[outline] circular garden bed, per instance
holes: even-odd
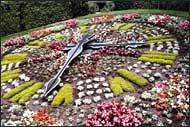
[[[189,21],[183,18],[166,15],[142,15],[135,13],[131,13],[123,15],[108,15],[86,19],[82,21],[74,19],[56,23],[47,28],[33,31],[25,35],[8,40],[1,45],[1,99],[2,117],[1,124],[5,126],[8,125],[52,125],[65,126],[69,125],[106,126],[127,126],[150,125],[155,125],[159,126],[164,125],[184,126],[189,124],[189,72],[189,56],[188,31],[190,27]],[[61,77],[61,83],[57,86],[45,97],[44,96],[47,82],[55,76],[66,60],[68,51],[67,49],[69,45],[75,45],[79,43],[83,35],[90,32],[94,34],[93,39],[98,43],[110,44],[97,49],[86,46],[81,53],[71,62],[66,70]],[[128,45],[136,43],[131,46]]]

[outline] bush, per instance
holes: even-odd
[[[144,57],[156,59],[160,59],[171,60],[175,60],[176,58],[176,56],[169,56],[165,55],[151,54],[144,54],[140,56],[143,57]]]
[[[94,13],[99,11],[99,8],[96,2],[94,1],[88,1],[87,3],[88,7],[88,11],[91,13]]]
[[[36,83],[30,87],[28,87],[30,88],[26,90],[28,91],[24,94],[23,95],[19,100],[19,104],[23,104],[29,100],[32,96],[33,95],[42,87],[42,83],[41,82],[37,82],[39,83]]]
[[[126,31],[130,29],[135,26],[135,23],[129,23],[126,25],[121,27],[120,30],[125,30]]]
[[[13,89],[9,92],[3,95],[3,98],[6,99],[7,99],[20,92],[26,88],[34,84],[35,82],[33,79],[32,81],[26,82],[20,85]]]
[[[141,57],[140,57],[137,59],[144,62],[148,62],[155,63],[165,65],[169,65],[173,64],[173,60],[168,60],[155,58]]]
[[[51,104],[53,106],[58,106],[64,101],[65,101],[64,104],[67,105],[71,104],[73,101],[73,89],[71,85],[72,84],[64,84],[64,86],[62,87],[54,98]]]
[[[148,54],[161,55],[174,56],[178,56],[176,54],[172,53],[165,52],[153,51],[145,51],[144,54]]]
[[[170,39],[175,37],[172,35],[161,35],[159,36],[149,37],[146,39],[150,41],[151,40],[156,40],[167,39],[171,38]]]
[[[118,82],[113,78],[109,78],[109,81],[110,87],[113,92],[115,96],[118,96],[123,93],[122,87],[121,87],[119,82]]]
[[[148,83],[148,81],[144,78],[133,72],[129,71],[125,69],[119,69],[118,68],[117,73],[131,81],[142,87],[147,85]]]
[[[107,1],[104,7],[104,8],[101,9],[101,11],[107,11],[105,12],[113,11],[115,7],[115,5],[113,1]]]
[[[111,29],[114,30],[119,30],[122,26],[126,25],[123,23],[119,23],[121,24],[118,24],[112,27]]]
[[[9,100],[15,103],[18,101],[20,102],[18,103],[23,103],[29,100],[30,97],[42,87],[42,83],[38,82],[39,83],[36,83],[30,87],[27,88],[14,96]]]
[[[9,79],[13,79],[18,77],[20,74],[21,70],[20,69],[16,69],[14,70],[8,71],[1,73],[1,83],[8,81]]]
[[[24,60],[27,55],[26,53],[15,53],[13,54],[9,54],[3,57],[2,61],[1,62],[2,65],[13,63],[16,63]]]

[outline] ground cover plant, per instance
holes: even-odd
[[[130,10],[105,13],[101,13],[67,20],[55,23],[45,27],[29,31],[24,35],[19,36],[3,41],[1,48],[1,96],[2,118],[1,122],[2,126],[29,126],[33,125],[40,126],[54,125],[61,126],[75,126],[79,125],[94,126],[109,126],[113,125],[118,126],[138,126],[142,125],[149,126],[185,126],[190,125],[189,120],[189,67],[188,61],[189,57],[188,31],[190,27],[188,20],[183,17],[160,14],[156,14],[156,9],[154,14],[147,14],[147,10],[141,12]],[[89,45],[85,45],[82,52],[69,65],[60,77],[60,82],[54,87],[46,85],[59,71],[69,56],[68,53],[73,47],[80,43],[81,38],[89,32],[94,34],[92,42],[86,42],[90,44],[96,43],[96,46]],[[53,89],[45,96],[46,90],[50,87]]]

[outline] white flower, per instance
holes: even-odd
[[[149,99],[151,96],[151,94],[146,91],[141,94],[141,98],[145,99]]]
[[[130,103],[134,102],[136,98],[134,96],[126,95],[124,98],[124,102],[126,103]]]

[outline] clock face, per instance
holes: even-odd
[[[22,104],[22,108],[31,109],[29,110],[37,111],[48,107],[49,111],[55,115],[61,112],[66,112],[61,115],[65,125],[71,123],[74,125],[82,124],[87,114],[92,113],[96,105],[104,101],[114,100],[117,101],[124,101],[129,104],[129,107],[135,108],[135,104],[128,99],[135,96],[139,110],[150,112],[151,109],[156,113],[161,113],[154,107],[162,104],[156,101],[159,97],[156,92],[151,96],[150,91],[158,90],[158,83],[172,80],[176,76],[180,75],[182,77],[188,73],[184,70],[187,66],[184,59],[186,59],[187,55],[181,52],[181,44],[174,33],[166,28],[146,22],[127,22],[123,20],[114,20],[106,22],[94,23],[81,26],[77,26],[73,28],[65,28],[56,32],[51,32],[45,31],[31,33],[39,35],[46,33],[48,34],[29,41],[21,47],[7,46],[10,51],[2,56],[1,64],[2,82],[1,80],[2,105],[6,105],[10,106],[14,103]],[[100,48],[89,48],[88,46],[84,47],[83,52],[69,64],[69,66],[60,78],[61,78],[61,83],[44,99],[44,94],[46,86],[44,84],[56,75],[67,59],[67,55],[66,46],[70,44],[76,45],[89,30],[95,35],[94,38],[96,43],[100,43],[123,45],[121,46],[107,46]],[[66,104],[67,99],[65,97],[64,93],[67,93],[70,89],[70,94],[66,95],[73,101],[68,100],[69,105]],[[3,110],[3,115],[10,114],[8,109]],[[138,46],[138,43],[143,43],[147,45]],[[17,42],[22,42],[22,38],[18,38]],[[127,47],[127,45],[136,43],[131,47]],[[165,117],[161,116],[157,119],[164,119]],[[62,87],[67,86],[67,91]],[[67,120],[69,115],[72,120]],[[15,47],[11,51],[9,47]],[[160,93],[167,92],[167,91],[160,91]],[[188,81],[184,79],[186,85]],[[152,105],[154,108],[150,108]],[[150,106],[146,109],[144,108]]]

